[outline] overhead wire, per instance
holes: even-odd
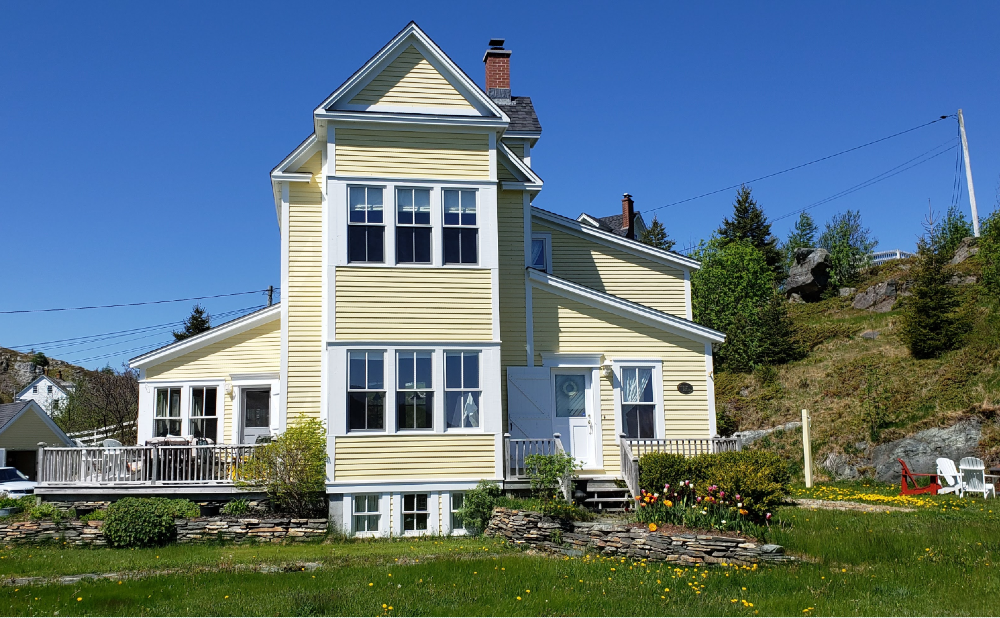
[[[36,313],[69,311],[95,309],[115,308],[148,305],[164,304],[169,303],[211,299],[263,293],[268,293],[267,289],[242,292],[203,296],[186,298],[162,300],[102,305],[61,308],[34,309],[16,310],[8,310],[0,311],[0,314],[13,314]],[[274,290],[278,290],[281,288],[275,287]]]

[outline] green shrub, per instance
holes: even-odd
[[[159,498],[125,498],[113,503],[108,507],[104,521],[103,532],[109,544],[114,547],[151,547],[163,545],[174,539],[176,532],[174,521],[179,509],[178,501]]]
[[[175,519],[188,519],[200,516],[200,508],[198,504],[185,499],[163,499],[167,507],[171,511],[172,515]]]
[[[678,491],[688,480],[696,497],[709,497],[708,487],[714,486],[725,495],[737,499],[752,520],[760,522],[782,502],[789,489],[790,475],[784,461],[775,453],[756,450],[700,455],[688,458],[678,455],[659,453],[648,453],[640,459],[640,487],[649,493],[669,496]]]
[[[524,464],[528,474],[533,492],[543,501],[549,501],[555,499],[562,500],[561,487],[572,477],[575,466],[575,461],[573,457],[565,453],[557,453],[550,455],[535,454],[525,457]]]
[[[221,510],[221,513],[225,515],[238,517],[250,514],[251,508],[249,501],[245,499],[236,499],[225,504]]]
[[[560,500],[552,500],[542,502],[540,511],[543,515],[567,521],[589,521],[593,519],[593,515],[585,509],[573,504]]]
[[[493,481],[481,480],[475,489],[465,492],[463,506],[458,512],[458,516],[462,518],[466,526],[480,532],[485,530],[494,509],[502,499],[502,491],[500,485]]]
[[[15,508],[19,507],[25,510],[28,510],[35,506],[36,498],[32,495],[26,495],[19,498],[12,498],[5,492],[0,495],[0,508]]]
[[[101,509],[90,512],[84,515],[79,518],[81,522],[104,521],[107,515],[107,509]]]
[[[49,520],[57,522],[67,518],[71,518],[73,513],[60,510],[50,503],[44,502],[36,505],[32,505],[26,509],[29,516],[32,520]]]
[[[258,448],[243,469],[243,477],[236,484],[244,488],[263,488],[267,491],[271,504],[275,509],[297,516],[312,516],[324,510],[327,454],[325,426],[317,419],[308,419],[290,426],[274,441]]]

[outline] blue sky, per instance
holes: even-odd
[[[279,284],[279,238],[267,172],[311,131],[311,110],[412,18],[468,73],[482,85],[482,55],[489,37],[504,36],[512,55],[512,92],[532,97],[544,128],[532,162],[547,184],[535,205],[564,214],[615,214],[627,190],[648,220],[651,209],[770,173],[923,124],[964,107],[981,214],[995,209],[1000,168],[997,66],[1000,4],[966,2],[959,11],[931,2],[566,4],[520,3],[226,3],[31,3],[0,4],[0,214],[6,252],[0,311],[136,302],[242,292]],[[779,217],[863,182],[955,138],[956,122],[950,119],[847,155],[752,185],[755,195],[771,218]],[[924,164],[810,211],[820,223],[845,208],[859,209],[883,248],[912,248],[929,205],[942,212],[953,198],[954,149]],[[8,347],[179,322],[193,302],[130,308],[0,315],[0,345]],[[655,211],[681,249],[709,235],[730,210],[734,190]],[[74,346],[38,345],[51,355],[94,367],[115,364],[172,338],[163,328]],[[203,301],[216,315],[260,305],[261,294]],[[777,220],[773,230],[783,238],[796,218]]]

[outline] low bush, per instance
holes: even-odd
[[[319,420],[309,419],[289,426],[286,431],[271,443],[258,447],[243,469],[243,477],[237,481],[237,486],[246,489],[265,489],[272,505],[276,510],[300,517],[317,515],[325,510],[327,448],[325,427]]]
[[[0,493],[0,508],[20,508],[26,510],[31,509],[35,504],[36,498],[32,495],[27,495],[20,498],[12,498],[5,492]]]
[[[104,521],[107,515],[107,509],[100,509],[91,512],[79,517],[80,521],[87,523],[87,522],[98,521]]]
[[[561,490],[562,486],[572,478],[575,467],[575,461],[573,457],[565,453],[556,453],[551,455],[536,454],[525,457],[524,464],[530,479],[531,488],[538,498],[544,501],[557,500],[562,499]]]
[[[113,503],[108,507],[104,520],[103,532],[109,544],[114,547],[151,547],[163,545],[173,540],[176,533],[174,521],[180,512],[191,513],[190,509],[179,503],[187,501],[158,498],[124,498]]]
[[[33,520],[49,520],[58,522],[64,519],[71,518],[75,513],[71,511],[62,511],[50,503],[43,502],[36,505],[33,505],[26,509],[29,517]]]
[[[500,485],[493,481],[481,480],[475,489],[465,492],[463,506],[457,513],[462,519],[467,527],[479,532],[484,531],[492,515],[493,509],[498,506],[503,497]]]
[[[775,453],[757,450],[700,455],[688,458],[682,456],[663,453],[649,453],[640,458],[640,487],[652,495],[671,496],[682,487],[693,495],[696,504],[698,498],[704,499],[713,495],[707,489],[713,486],[725,496],[740,497],[735,500],[743,506],[727,505],[730,510],[745,509],[750,520],[760,523],[766,520],[766,515],[782,503],[789,489],[790,476],[786,463]],[[685,496],[679,496],[682,502]]]
[[[245,499],[235,499],[225,504],[221,509],[221,513],[225,515],[238,517],[249,514],[252,510],[249,501]]]

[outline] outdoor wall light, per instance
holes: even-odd
[[[613,366],[610,362],[606,362],[601,365],[601,376],[606,379],[610,379],[613,375]]]

